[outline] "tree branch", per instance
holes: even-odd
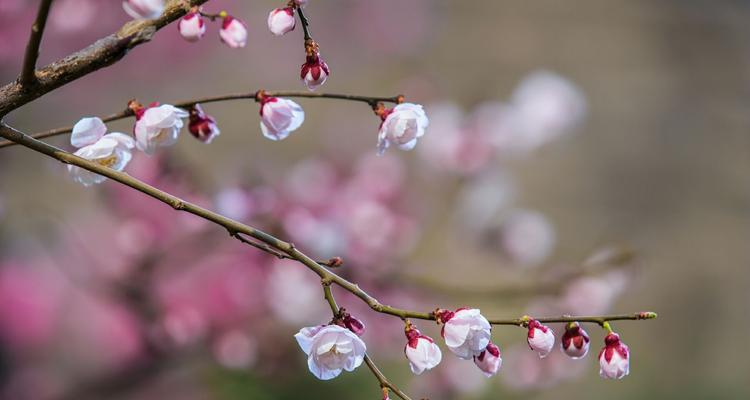
[[[116,171],[112,169],[82,158],[35,139],[2,123],[0,127],[0,136],[65,163],[76,166],[109,178],[152,197],[170,206],[175,210],[188,212],[223,227],[234,237],[238,234],[246,235],[268,246],[268,249],[273,249],[272,256],[279,252],[301,263],[314,272],[324,281],[332,283],[348,291],[360,299],[376,312],[396,316],[402,319],[409,318],[427,320],[436,320],[434,312],[420,312],[396,308],[383,304],[363,290],[358,285],[347,280],[336,274],[300,251],[293,245],[256,228],[246,225],[162,191],[123,172]],[[639,314],[581,317],[539,318],[539,322],[567,322],[572,321],[601,323],[613,320],[625,320],[651,319],[657,316],[653,313],[637,313]],[[513,319],[490,319],[490,323],[497,325],[523,325],[525,318]],[[263,246],[253,246],[255,247],[268,252]]]
[[[366,103],[372,107],[381,102],[399,103],[403,99],[402,95],[390,97],[381,97],[354,95],[345,94],[298,92],[294,91],[262,91],[250,92],[234,93],[212,96],[181,101],[173,104],[174,106],[182,108],[190,108],[197,104],[201,104],[237,100],[257,99],[260,92],[265,96],[276,97],[287,97],[337,99],[342,100],[362,102]],[[73,125],[36,133],[30,136],[36,139],[41,139],[66,134],[72,132]],[[122,119],[134,116],[133,110],[127,109],[109,115],[100,117],[105,123]],[[0,148],[10,147],[17,144],[11,141],[4,141],[0,143]]]
[[[41,0],[36,19],[31,28],[29,40],[27,44],[21,72],[18,81],[20,85],[26,87],[36,82],[36,73],[35,75],[36,64],[39,54],[39,49],[48,17],[52,0]]]
[[[125,56],[129,50],[139,45],[150,41],[155,32],[172,22],[185,15],[191,6],[198,6],[209,0],[171,0],[167,5],[163,13],[159,18],[152,20],[132,21],[127,23],[117,32],[101,39],[81,50],[36,71],[36,84],[29,88],[19,82],[12,82],[0,88],[0,119],[12,111],[36,99],[49,92],[90,73],[113,64]]]

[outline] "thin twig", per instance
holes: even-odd
[[[36,82],[36,63],[38,59],[40,46],[51,6],[52,0],[41,0],[35,22],[32,25],[29,39],[27,44],[22,68],[19,80],[20,86],[28,86]]]
[[[263,91],[264,96],[277,97],[320,98],[364,102],[371,106],[380,102],[385,102],[396,103],[404,96],[382,97],[327,93],[317,93],[286,91]],[[173,104],[174,106],[188,109],[197,104],[201,104],[237,100],[257,99],[258,92],[253,92],[231,93],[181,101]],[[30,136],[35,139],[41,139],[66,134],[72,132],[74,126],[67,126],[36,133]],[[106,123],[134,116],[133,110],[128,109],[123,110],[100,118]],[[10,147],[17,144],[11,141],[4,141],[0,143],[0,148]]]
[[[309,22],[304,13],[301,6],[296,7],[299,17],[303,30],[305,43],[312,39],[309,29]]]
[[[375,364],[370,357],[366,354],[364,358],[365,363],[378,380],[380,384],[381,388],[385,388],[396,394],[398,396],[403,400],[411,400],[411,398],[405,393],[399,389],[387,379]]]

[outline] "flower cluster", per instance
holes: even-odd
[[[315,376],[323,380],[331,379],[339,375],[342,370],[351,371],[361,364],[366,347],[359,337],[364,332],[364,325],[342,310],[343,314],[327,325],[303,328],[295,337],[303,351],[308,355],[308,367]],[[491,325],[478,309],[462,308],[453,311],[438,308],[433,314],[436,322],[442,325],[441,334],[448,349],[461,360],[473,360],[476,367],[487,377],[496,376],[502,365],[502,357],[499,347],[491,341]],[[442,360],[442,351],[432,338],[422,333],[407,319],[405,330],[406,341],[404,353],[414,374],[419,375],[438,366]],[[612,333],[606,321],[603,325],[609,332],[605,339],[605,346],[599,354],[600,374],[603,378],[620,379],[629,373],[629,350],[616,333]],[[528,330],[527,344],[542,358],[550,354],[555,342],[554,331],[533,318],[524,317],[520,320]],[[588,351],[590,339],[578,322],[569,322],[561,344],[561,352],[573,359],[583,358]]]
[[[217,14],[204,14],[200,7],[193,7],[185,16],[181,18],[177,25],[180,35],[189,42],[196,42],[203,38],[206,32],[205,18],[214,21],[221,18],[221,27],[219,33],[220,40],[230,48],[238,48],[245,47],[247,40],[247,27],[243,21],[223,11]]]

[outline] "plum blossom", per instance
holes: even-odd
[[[545,358],[551,351],[554,345],[555,339],[554,332],[548,327],[531,318],[528,323],[528,330],[527,341],[530,348],[538,353],[540,358]]]
[[[446,310],[440,310],[436,312],[437,321],[444,324],[442,331],[442,335],[448,348],[457,356],[463,359],[470,360],[475,356],[480,355],[486,348],[490,342],[491,334],[491,326],[485,317],[482,316],[479,309],[474,309],[462,308],[453,312]]]
[[[349,330],[337,325],[325,325],[323,326],[307,327],[300,330],[295,336],[300,347],[308,356],[308,366],[311,373],[321,380],[329,380],[335,378],[344,370],[351,372],[362,364],[366,351],[366,345],[358,336]]]
[[[202,38],[206,31],[206,26],[202,16],[196,11],[191,11],[182,18],[180,20],[177,26],[179,32],[184,39],[190,42],[196,42]]]
[[[129,136],[117,132],[106,134],[107,128],[103,121],[96,117],[82,119],[74,125],[71,137],[71,144],[79,149],[73,154],[88,160],[121,172],[132,158],[131,150],[135,145],[134,140]],[[68,169],[76,182],[89,186],[106,181],[106,177],[73,165],[68,165]]]
[[[123,3],[123,8],[128,15],[135,19],[156,19],[164,12],[164,0],[125,0]]]
[[[423,136],[428,125],[429,121],[421,105],[410,103],[397,104],[394,108],[384,110],[381,114],[382,121],[379,132],[377,146],[378,154],[383,154],[386,149],[391,145],[395,145],[404,150],[410,150],[414,148],[419,137]]]
[[[261,120],[260,124],[263,135],[268,139],[276,141],[285,139],[293,131],[299,128],[304,121],[304,111],[301,106],[292,100],[274,97],[265,97],[261,99],[261,106],[260,110]]]
[[[217,126],[214,118],[204,112],[199,104],[196,104],[190,111],[188,129],[192,135],[204,143],[208,144],[220,134],[220,130]]]
[[[544,261],[554,249],[556,242],[556,236],[554,228],[544,215],[536,211],[520,209],[511,211],[500,227],[500,246],[504,254],[513,262],[522,267],[535,267]]]
[[[244,22],[232,16],[227,15],[223,18],[222,27],[219,34],[220,34],[221,41],[231,48],[238,48],[245,47],[247,39],[247,29]]]
[[[620,379],[629,374],[629,362],[630,356],[628,346],[621,342],[619,335],[611,331],[605,338],[605,347],[599,352],[600,376],[607,379]]]
[[[295,5],[302,7],[304,7],[308,4],[309,0],[293,0]]]
[[[411,371],[415,374],[418,375],[437,366],[442,361],[442,354],[440,348],[435,344],[433,339],[421,333],[410,324],[404,332],[408,340],[404,350],[406,356],[410,364]]]
[[[352,316],[348,313],[344,313],[342,320],[343,327],[347,328],[358,336],[362,336],[365,330],[365,326],[363,322]]]
[[[293,30],[296,25],[296,20],[293,7],[288,7],[284,8],[276,8],[269,13],[267,24],[269,29],[274,35],[279,36],[283,35]]]
[[[581,327],[579,323],[575,322],[567,325],[566,330],[561,339],[561,349],[565,354],[574,359],[578,359],[584,357],[588,352],[590,345],[590,339],[586,331]]]
[[[502,364],[501,354],[499,348],[494,343],[490,342],[487,346],[486,349],[477,356],[474,356],[474,362],[481,371],[488,377],[494,376],[499,370]]]
[[[322,59],[317,50],[311,50],[307,56],[306,61],[301,67],[300,77],[308,90],[312,91],[324,84],[330,74],[330,70],[327,64]]]
[[[189,116],[188,112],[168,104],[160,105],[157,102],[150,107],[145,109],[136,105],[131,105],[131,108],[136,108],[136,122],[134,130],[137,148],[149,155],[153,155],[158,147],[163,147],[170,146],[176,143],[181,129],[184,125],[182,119]]]

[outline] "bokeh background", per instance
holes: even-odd
[[[300,99],[307,115],[303,127],[286,140],[274,143],[261,137],[257,104],[249,100],[205,106],[218,121],[223,134],[207,146],[184,132],[178,144],[151,158],[136,156],[126,171],[167,190],[277,234],[319,257],[344,256],[343,273],[389,304],[420,309],[472,305],[493,316],[658,311],[657,321],[614,323],[632,352],[631,375],[617,382],[599,379],[595,356],[604,335],[592,325],[592,352],[579,362],[556,355],[540,361],[525,347],[523,329],[498,326],[493,333],[505,360],[499,376],[487,379],[469,362],[459,362],[444,349],[444,363],[420,377],[411,377],[404,355],[401,322],[375,315],[341,292],[339,302],[367,324],[367,348],[386,373],[416,398],[448,399],[747,398],[750,291],[750,135],[750,3],[743,1],[538,1],[311,0],[307,9],[312,31],[333,74],[321,91],[389,96],[400,93],[425,106],[432,125],[412,153],[390,149],[384,158],[374,157],[378,120],[364,104]],[[89,189],[73,183],[62,165],[15,146],[0,154],[0,395],[4,399],[230,399],[379,398],[377,384],[365,367],[329,382],[315,381],[292,337],[300,327],[329,319],[315,276],[300,267],[275,260],[228,238],[225,232],[109,182]],[[167,102],[227,92],[303,88],[297,77],[304,56],[300,29],[278,39],[266,30],[267,13],[283,1],[210,1],[207,11],[226,10],[248,22],[248,47],[234,51],[219,43],[216,22],[201,43],[187,44],[170,25],[117,64],[68,85],[13,113],[5,121],[29,133],[75,123],[82,116],[105,115],[124,108],[129,99]],[[85,46],[129,20],[117,1],[57,0],[42,48],[42,64]],[[0,5],[0,76],[5,83],[16,78],[37,1],[1,0]],[[132,119],[109,124],[110,130],[132,131]],[[420,329],[437,338],[438,328],[422,321]],[[66,137],[49,141],[72,151]]]

